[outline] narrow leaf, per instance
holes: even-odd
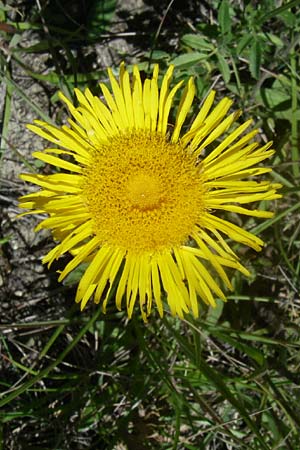
[[[221,53],[217,53],[218,62],[218,66],[223,78],[225,83],[227,84],[230,80],[231,75],[229,66],[226,60]]]
[[[251,74],[254,78],[258,80],[260,76],[261,56],[261,46],[259,41],[255,40],[254,41],[251,47],[249,61],[249,67]]]
[[[219,8],[218,15],[218,20],[221,30],[222,34],[229,34],[231,31],[231,23],[229,9],[229,4],[228,0],[222,0],[222,1]]]
[[[203,51],[212,51],[214,50],[214,46],[211,42],[207,40],[207,38],[201,35],[195,34],[186,34],[181,38],[181,42],[185,45],[193,49]]]
[[[178,56],[174,58],[171,62],[171,64],[173,64],[178,68],[186,68],[194,65],[202,60],[208,59],[207,58],[207,54],[203,54],[198,52],[194,52],[190,53],[186,53]]]

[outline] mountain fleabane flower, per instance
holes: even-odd
[[[194,101],[195,87],[192,77],[187,83],[176,111],[174,125],[170,125],[169,121],[176,93],[181,90],[184,82],[180,82],[170,89],[173,66],[168,67],[159,88],[158,79],[159,66],[155,65],[151,79],[141,80],[139,69],[135,65],[131,77],[122,62],[119,72],[119,82],[109,68],[110,89],[101,83],[103,99],[93,95],[89,89],[75,91],[78,103],[76,107],[60,92],[60,98],[67,106],[72,117],[68,119],[69,124],[57,127],[38,120],[27,128],[55,144],[55,148],[34,152],[33,156],[57,169],[51,175],[35,174],[22,174],[22,179],[40,187],[39,191],[23,196],[19,205],[33,213],[46,213],[47,217],[37,226],[37,230],[44,228],[51,229],[57,245],[44,257],[43,262],[50,264],[68,251],[73,257],[59,275],[60,282],[81,263],[87,263],[87,267],[79,282],[76,298],[83,309],[91,297],[97,303],[102,302],[104,313],[110,294],[114,291],[116,306],[120,311],[124,305],[130,318],[137,302],[144,320],[150,315],[153,301],[161,317],[165,297],[172,315],[182,317],[190,311],[197,317],[200,299],[208,305],[215,306],[215,298],[226,299],[219,282],[232,289],[226,268],[235,269],[247,276],[249,273],[231,247],[230,242],[234,241],[260,251],[264,243],[260,238],[224,218],[224,211],[262,218],[270,218],[274,213],[248,207],[250,203],[279,198],[276,190],[281,186],[267,180],[257,181],[252,178],[271,172],[270,168],[260,166],[261,162],[272,155],[271,142],[261,146],[253,140],[259,130],[248,130],[252,121],[236,124],[241,112],[228,113],[233,101],[225,97],[213,107],[215,92],[211,90],[188,129],[183,128]]]

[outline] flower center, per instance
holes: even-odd
[[[160,204],[163,198],[163,193],[158,179],[145,173],[140,173],[135,175],[129,180],[128,185],[127,197],[131,201],[132,205],[142,211],[151,210],[157,208]]]
[[[184,244],[200,222],[205,208],[205,191],[203,177],[195,156],[190,154],[178,143],[170,143],[166,137],[154,132],[144,131],[134,131],[111,137],[109,144],[104,144],[92,154],[89,166],[83,168],[83,180],[82,191],[83,201],[87,208],[93,221],[94,231],[101,244],[105,244],[138,254],[145,252],[160,252]]]

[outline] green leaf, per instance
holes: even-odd
[[[17,47],[14,49],[14,53],[38,53],[48,51],[50,51],[49,42],[49,40],[41,40],[37,43],[29,46],[25,48],[21,47]],[[52,48],[57,48],[62,46],[60,41],[58,39],[57,41],[53,40],[51,43]]]
[[[169,53],[168,53],[164,51],[158,50],[154,50],[150,55],[150,52],[146,52],[145,55],[146,58],[150,58],[151,55],[151,61],[161,61],[170,57]]]
[[[285,3],[281,6],[270,11],[261,17],[260,18],[258,22],[258,25],[260,25],[266,21],[278,15],[281,19],[288,13],[291,19],[292,17],[293,19],[289,25],[294,25],[297,15],[288,10],[299,5],[299,0],[293,0],[289,2],[282,2]]]
[[[11,238],[11,236],[7,236],[7,237],[0,238],[0,245],[3,245],[7,243]]]
[[[252,35],[250,34],[245,34],[238,42],[237,48],[236,50],[238,55],[242,54],[243,50],[250,44],[253,39]]]
[[[0,399],[0,408],[9,403],[32,387],[36,383],[40,382],[43,378],[48,376],[50,372],[56,368],[65,358],[78,343],[82,338],[86,334],[90,328],[97,320],[102,312],[101,308],[97,308],[94,313],[85,325],[81,328],[78,333],[64,349],[59,355],[56,359],[43,369],[39,371],[36,375],[29,379],[25,381],[12,391],[8,391],[8,394]]]
[[[258,40],[254,40],[253,45],[252,43],[250,52],[249,61],[249,66],[250,72],[253,77],[254,78],[258,80],[260,76],[261,56],[262,55],[260,42]]]
[[[205,362],[203,357],[199,362],[199,369],[209,382],[213,383],[217,392],[223,396],[238,412],[244,420],[248,427],[255,435],[260,444],[260,450],[269,450],[269,448],[260,432],[260,430],[250,416],[248,412],[244,407],[237,397],[235,392],[231,388],[231,383],[223,379],[220,373]]]
[[[228,0],[222,0],[222,1],[219,8],[218,15],[218,21],[223,35],[228,34],[226,35],[230,34],[231,30],[231,20],[229,10],[229,4]]]
[[[207,59],[207,54],[205,54],[197,52],[191,52],[193,53],[188,53],[180,55],[176,57],[172,60],[169,62],[178,68],[187,68],[193,66],[199,62]]]
[[[297,22],[297,16],[291,11],[290,11],[287,10],[280,14],[280,18],[288,28],[293,28],[296,26]]]
[[[195,34],[186,34],[181,38],[181,42],[185,45],[191,48],[196,50],[205,51],[209,52],[214,50],[214,45],[210,42],[209,42],[207,38],[201,35]]]
[[[3,113],[2,113],[0,129],[0,160],[1,160],[7,146],[8,136],[9,130],[8,130],[11,113],[11,104],[13,89],[10,84],[6,84],[4,87],[3,97],[4,101]],[[10,81],[11,78],[9,68],[5,70],[7,76]]]
[[[233,347],[246,354],[252,359],[256,361],[260,366],[263,366],[265,361],[263,353],[259,351],[259,350],[244,343],[239,339],[239,336],[237,339],[225,333],[223,333],[219,331],[215,331],[211,328],[211,334],[212,334],[219,338],[222,342],[226,342],[232,346]]]
[[[257,93],[256,98],[259,102],[263,102],[264,105],[272,111],[272,115],[279,119],[283,119],[287,120],[291,122],[294,117],[296,120],[300,120],[300,110],[294,111],[292,110],[291,99],[290,91],[291,87],[289,79],[283,75],[279,75],[270,88],[263,88]]]
[[[269,42],[279,48],[283,48],[284,47],[284,43],[282,39],[278,36],[272,33],[265,33],[265,35]]]
[[[45,121],[48,123],[54,124],[53,120],[35,103],[31,100],[31,99],[19,85],[10,78],[2,71],[0,69],[0,76],[2,79],[6,84],[9,89],[12,89],[12,91],[21,97],[28,105],[34,111]]]
[[[87,23],[88,36],[94,38],[99,36],[99,34],[108,28],[110,22],[114,15],[116,7],[117,1],[115,0],[94,0],[91,4],[88,12]]]
[[[216,325],[218,321],[222,314],[224,307],[224,301],[217,299],[216,302],[216,307],[209,306],[206,318],[206,321],[211,325]]]
[[[63,283],[63,284],[67,286],[71,286],[78,283],[80,279],[81,279],[89,264],[87,263],[82,263],[75,269],[71,272],[69,274],[65,279]]]
[[[229,82],[231,75],[229,66],[226,60],[221,53],[217,53],[218,63],[218,67],[226,84]]]

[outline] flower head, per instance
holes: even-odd
[[[142,82],[138,68],[134,66],[132,78],[121,63],[118,82],[109,68],[111,92],[105,84],[100,84],[104,100],[94,96],[89,89],[75,91],[78,102],[77,108],[60,92],[60,97],[67,105],[72,116],[68,119],[69,125],[59,128],[38,120],[27,128],[53,143],[56,147],[32,153],[36,158],[61,170],[50,175],[23,174],[22,179],[40,187],[39,191],[23,196],[20,200],[20,207],[31,209],[30,213],[46,213],[47,217],[36,228],[50,228],[57,243],[42,261],[50,264],[68,251],[74,256],[59,275],[60,282],[81,263],[88,263],[77,290],[76,300],[83,308],[92,296],[96,303],[102,302],[104,310],[114,288],[116,307],[120,310],[125,302],[129,318],[137,301],[145,321],[151,312],[153,300],[160,315],[163,315],[163,299],[165,295],[172,314],[181,317],[188,312],[198,315],[198,297],[207,304],[215,306],[215,297],[226,299],[216,279],[216,274],[228,289],[233,289],[225,268],[236,269],[246,275],[250,275],[230,246],[228,240],[239,242],[259,251],[264,243],[261,239],[218,215],[223,211],[264,218],[271,217],[273,213],[256,209],[248,210],[249,203],[281,197],[276,192],[280,185],[265,181],[257,181],[252,178],[272,171],[258,164],[272,155],[271,142],[261,146],[253,140],[258,130],[247,131],[252,121],[234,125],[240,115],[240,111],[228,114],[232,101],[225,97],[213,107],[215,92],[210,92],[188,130],[182,131],[196,93],[192,77],[183,91],[175,117],[175,124],[171,127],[169,120],[175,94],[182,88],[183,81],[170,88],[173,70],[170,66],[158,87],[158,65],[154,66],[152,78]]]

